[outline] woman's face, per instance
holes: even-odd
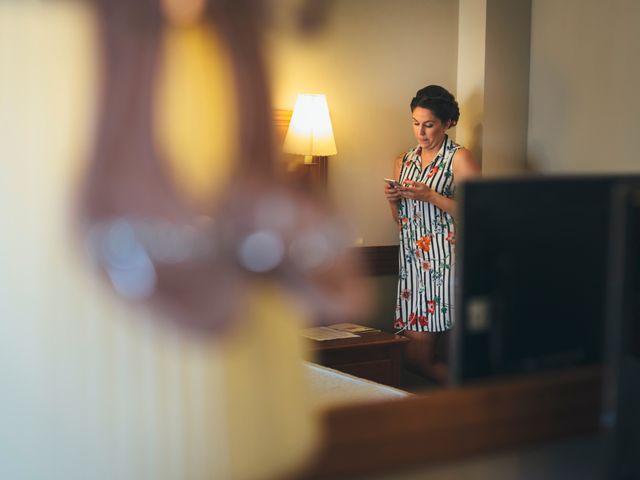
[[[413,126],[414,134],[420,146],[424,149],[430,150],[439,147],[444,137],[446,131],[450,125],[450,121],[445,124],[437,117],[433,113],[429,108],[417,107],[412,111]]]

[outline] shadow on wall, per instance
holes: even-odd
[[[483,137],[483,123],[477,123],[473,128],[473,132],[470,144],[467,148],[471,151],[473,155],[482,170],[482,155],[483,145],[482,141]]]
[[[534,155],[527,154],[525,162],[524,171],[527,174],[531,174],[535,175],[542,174],[543,170],[540,166],[540,162],[538,158]]]
[[[570,157],[580,141],[580,135],[574,134],[575,126],[572,117],[576,115],[576,92],[569,86],[567,78],[559,69],[550,63],[538,62],[536,69],[531,72],[528,131],[527,136],[527,156],[525,170],[530,173],[547,173],[554,172],[559,173],[566,170],[571,161]],[[568,146],[576,141],[572,149]]]
[[[482,142],[483,136],[483,125],[482,121],[483,111],[483,98],[477,89],[463,101],[459,98],[459,105],[463,124],[457,127],[459,132],[463,134],[458,139],[465,147],[471,151],[478,164],[482,167],[482,152],[483,146]]]

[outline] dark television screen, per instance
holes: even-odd
[[[537,177],[472,181],[463,186],[459,205],[457,258],[456,325],[451,336],[451,370],[454,383],[496,375],[540,371],[568,366],[600,362],[602,355],[608,253],[610,232],[610,212],[612,187],[631,178],[608,176],[585,177]]]
[[[637,454],[640,443],[640,367],[640,183],[634,186],[624,186],[614,189],[612,220],[612,237],[606,323],[606,348],[604,354],[604,364],[605,368],[602,425],[606,434],[607,468],[605,477],[612,479],[640,479],[640,459]]]
[[[626,270],[625,301],[628,326],[630,347],[629,350],[635,361],[640,365],[640,184],[634,188],[629,190],[627,200],[627,221],[628,231],[627,244],[624,252],[625,256],[623,260]]]

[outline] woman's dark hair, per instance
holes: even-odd
[[[417,91],[411,102],[410,106],[412,112],[418,107],[426,108],[432,111],[434,115],[444,123],[451,121],[453,126],[456,125],[460,115],[459,108],[454,96],[448,91],[442,87],[437,85],[429,85]]]

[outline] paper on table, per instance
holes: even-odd
[[[340,323],[336,324],[332,324],[328,326],[329,328],[342,331],[354,333],[354,334],[363,333],[380,332],[380,330],[372,327],[350,323]]]
[[[304,337],[319,341],[331,340],[334,339],[347,338],[358,337],[358,335],[343,331],[335,330],[331,328],[327,327],[310,327],[302,330],[302,334]]]

